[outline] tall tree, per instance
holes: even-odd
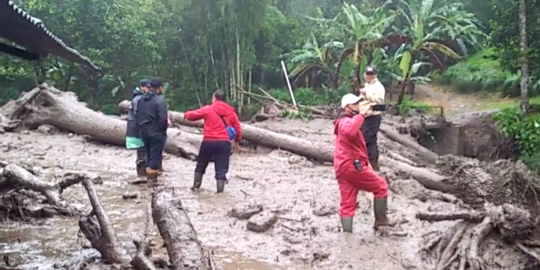
[[[528,51],[527,37],[526,24],[526,7],[525,0],[519,0],[518,3],[519,30],[520,48],[521,75],[520,88],[521,103],[520,105],[522,113],[525,114],[529,111],[529,99],[528,88],[529,78]]]

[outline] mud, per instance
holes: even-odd
[[[347,235],[338,232],[339,220],[336,209],[339,202],[339,195],[333,174],[332,166],[317,164],[303,158],[278,150],[232,155],[230,179],[224,194],[214,194],[213,165],[210,165],[204,178],[201,195],[189,192],[195,163],[169,155],[164,162],[165,173],[162,178],[168,185],[181,187],[183,191],[180,196],[202,243],[213,250],[218,264],[225,269],[396,269],[433,269],[434,262],[422,261],[420,250],[426,233],[449,230],[456,222],[442,222],[431,224],[418,221],[414,215],[419,211],[450,211],[458,209],[455,204],[432,199],[428,192],[415,181],[400,178],[392,180],[389,206],[391,215],[402,221],[401,230],[408,232],[405,237],[382,237],[374,234],[371,228],[373,222],[371,195],[360,193],[353,234]],[[149,190],[129,184],[135,177],[135,153],[122,148],[89,143],[81,136],[63,134],[47,135],[37,132],[23,133],[7,133],[3,135],[0,149],[9,150],[2,152],[2,159],[26,163],[51,170],[86,170],[101,174],[104,184],[96,187],[103,204],[113,223],[120,241],[132,249],[131,240],[144,230],[144,203],[149,200]],[[7,222],[0,224],[0,251],[10,255],[11,263],[22,264],[24,269],[51,269],[54,265],[59,266],[93,252],[85,248],[89,244],[78,235],[77,218],[53,218],[34,225],[25,225]],[[315,141],[333,143],[332,124],[327,120],[317,120],[307,123],[297,120],[280,120],[256,124],[262,127]],[[278,219],[267,231],[260,233],[247,231],[248,219],[238,219],[230,216],[231,209],[240,204],[261,205],[264,213],[273,213]],[[80,185],[65,190],[64,197],[68,200],[87,204],[86,194]],[[380,146],[407,156],[407,152],[383,139]],[[164,254],[160,238],[155,228],[153,235],[158,254]],[[135,199],[125,200],[121,197],[127,193],[141,194]],[[384,174],[392,174],[391,169],[385,168]]]

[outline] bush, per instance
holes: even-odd
[[[519,76],[503,70],[494,48],[489,48],[477,53],[467,60],[459,63],[449,68],[436,79],[441,84],[452,86],[453,89],[461,93],[471,93],[483,91],[491,93],[495,93],[499,92],[505,96],[519,96]]]
[[[329,89],[315,90],[311,88],[298,88],[294,90],[294,94],[297,104],[308,106],[315,106],[335,104],[340,102],[342,96],[350,91],[346,88],[341,88],[337,90]],[[278,100],[291,104],[293,103],[288,89],[273,89],[266,91],[271,95]]]
[[[502,110],[494,115],[495,122],[501,127],[501,133],[509,138],[513,139],[515,143],[519,146],[520,157],[527,166],[532,170],[540,172],[540,114],[531,114],[523,117],[520,110],[516,108],[511,108]]]

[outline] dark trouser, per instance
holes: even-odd
[[[361,128],[362,133],[366,142],[366,146],[368,151],[369,158],[371,162],[371,160],[378,161],[379,156],[379,152],[377,144],[377,136],[382,120],[382,116],[380,115],[367,116]]]
[[[148,167],[153,170],[159,170],[162,161],[164,148],[165,145],[166,135],[162,133],[149,133],[141,132],[141,138],[145,144],[145,148],[147,153],[146,158],[146,162]]]
[[[209,163],[214,158],[215,172],[215,180],[227,180],[226,176],[228,172],[229,168],[229,164],[231,149],[231,143],[228,141],[204,141],[201,145],[196,166],[195,173],[204,174]]]

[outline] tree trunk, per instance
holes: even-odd
[[[519,18],[520,54],[521,70],[520,93],[521,101],[520,105],[522,113],[525,114],[529,111],[529,96],[528,91],[529,75],[528,52],[528,47],[526,25],[526,0],[518,0],[518,6],[519,10],[518,12]]]
[[[286,134],[282,134],[242,123],[241,125],[243,137],[247,140],[257,144],[288,151],[323,162],[333,162],[333,145],[321,144],[294,137]],[[184,119],[184,114],[180,112],[170,111],[169,112],[172,121],[181,125],[195,127],[203,127],[203,121],[190,122]],[[119,112],[126,112],[129,108],[129,104],[126,100],[119,104]]]
[[[41,91],[38,98],[41,103],[38,107],[30,107],[31,112],[24,116],[24,121],[27,126],[36,128],[40,125],[47,124],[52,125],[62,130],[72,132],[78,134],[91,136],[97,140],[102,142],[121,146],[125,145],[126,122],[89,109],[82,103],[78,102],[74,93],[70,92],[63,92],[50,87],[46,87],[48,88]],[[167,142],[164,150],[169,153],[193,159],[197,157],[198,151],[202,138],[200,135],[188,133],[173,129],[169,129]]]
[[[152,216],[164,241],[171,262],[175,270],[185,269],[196,270],[209,270],[216,269],[211,255],[204,248],[199,240],[191,222],[187,214],[183,208],[181,200],[178,195],[182,192],[178,188],[170,187],[158,190],[152,194]]]

